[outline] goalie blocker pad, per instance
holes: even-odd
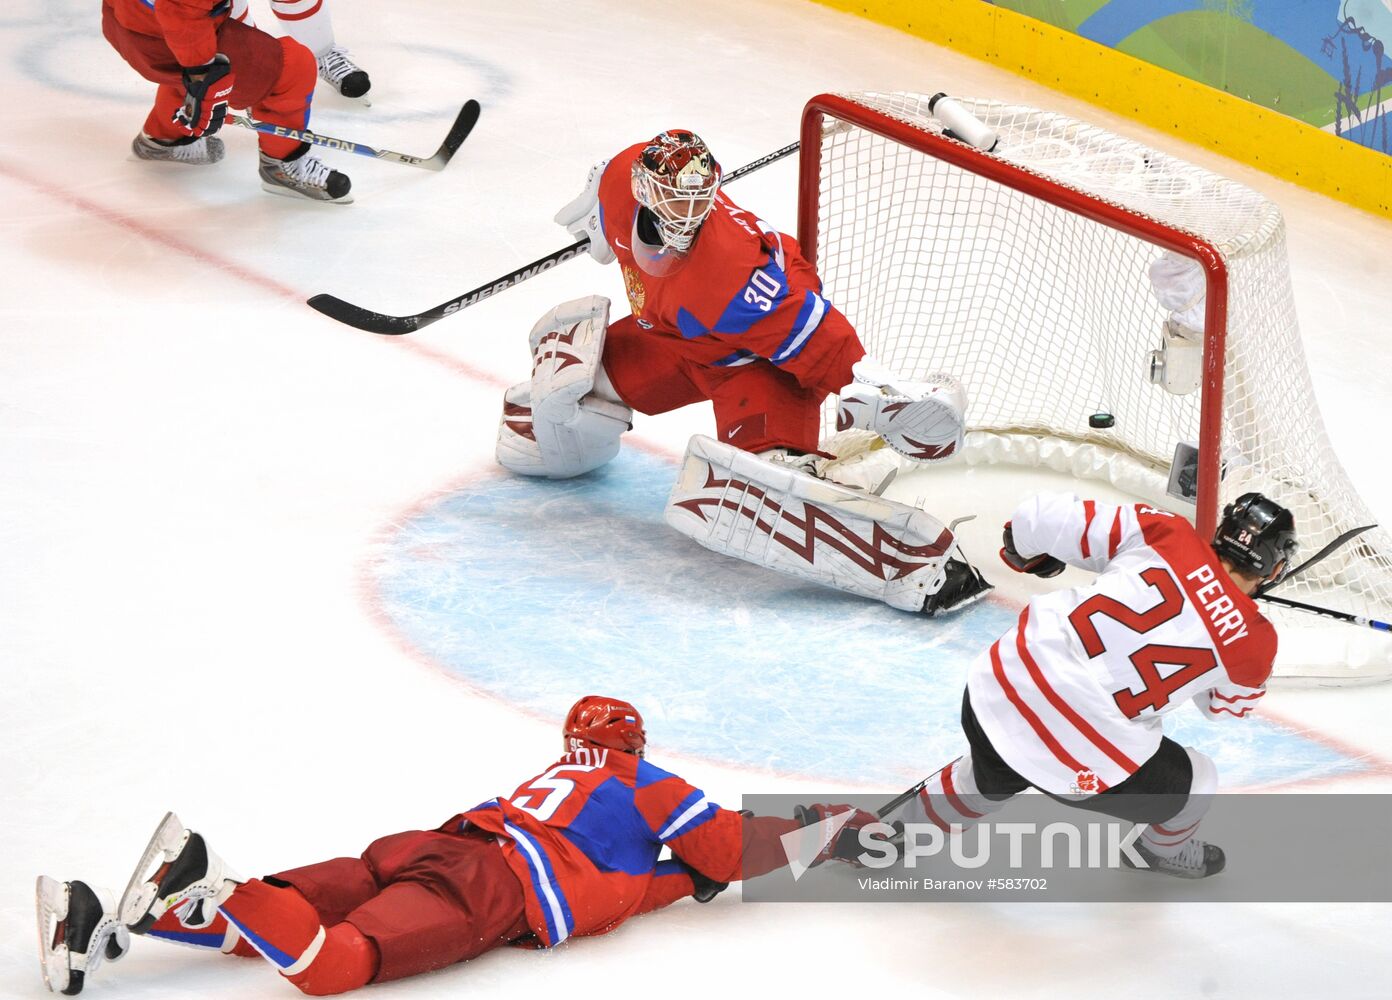
[[[917,508],[824,480],[697,434],[691,440],[664,516],[669,526],[711,550],[825,586],[878,600],[901,610],[920,611],[945,582],[948,555],[960,558],[953,535],[941,522]]]
[[[496,453],[498,462],[515,473],[553,478],[571,478],[599,468],[617,455],[622,434],[631,428],[632,411],[626,406],[591,394],[601,364],[610,302],[600,295],[564,303],[547,313],[532,329],[529,338],[533,359],[532,380],[510,387],[505,397]]]

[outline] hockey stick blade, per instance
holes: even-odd
[[[474,289],[424,312],[406,316],[393,316],[360,307],[329,294],[320,293],[307,300],[307,304],[319,312],[344,324],[369,332],[385,335],[400,335],[413,332],[508,288],[588,251],[589,239],[583,239],[563,249],[525,265],[502,277]]]
[[[405,316],[394,316],[357,306],[328,293],[320,293],[307,300],[307,304],[319,312],[339,322],[367,332],[393,336],[411,333],[528,279],[540,272],[579,255],[589,247],[588,238],[577,242],[424,312]],[[763,156],[729,173],[722,183],[728,183],[798,151],[799,143],[795,142]],[[465,125],[469,104],[476,105],[473,117],[477,119],[477,103],[471,101],[464,108],[456,125],[466,137],[473,124],[472,120]],[[435,157],[443,155],[454,134],[453,130]],[[452,150],[438,166],[429,169],[441,169],[451,154]]]
[[[317,133],[307,129],[298,129],[261,121],[236,113],[227,113],[225,122],[263,134],[289,139],[331,149],[436,171],[443,170],[466,139],[477,122],[481,109],[477,101],[470,99],[465,103],[439,149],[430,157],[419,157],[386,149],[381,149],[362,143]]]
[[[481,113],[481,107],[478,101],[471,99],[464,104],[441,145],[434,155],[420,165],[425,168],[438,171],[443,170],[470,134],[477,123]]]
[[[1261,586],[1256,592],[1254,596],[1261,596],[1266,594],[1276,587],[1294,579],[1318,563],[1348,542],[1360,535],[1378,526],[1374,523],[1369,525],[1351,529],[1338,536],[1313,556],[1286,574],[1278,581]]]

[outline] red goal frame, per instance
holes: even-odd
[[[823,93],[809,100],[803,111],[799,160],[798,240],[805,258],[817,266],[822,127],[825,117],[840,120],[1066,210],[1197,261],[1204,269],[1207,287],[1205,321],[1196,517],[1196,528],[1207,537],[1216,528],[1218,516],[1223,391],[1228,292],[1228,276],[1225,260],[1214,245],[1200,236],[1065,185],[954,140],[836,95]]]

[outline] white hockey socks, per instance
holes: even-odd
[[[1174,816],[1162,823],[1149,823],[1139,839],[1146,850],[1160,858],[1176,858],[1194,840],[1203,817],[1207,813],[1218,786],[1218,778],[1215,764],[1209,757],[1191,747],[1184,747],[1193,768],[1193,776],[1188,799],[1182,809]]]
[[[906,824],[931,824],[946,832],[951,832],[952,828],[967,829],[1004,806],[1008,799],[993,800],[985,797],[978,789],[973,771],[970,755],[964,755],[943,768],[929,779],[920,792],[905,806],[900,818]]]
[[[334,32],[330,12],[326,4],[332,0],[270,0],[271,10],[290,36],[311,50],[317,60],[327,54],[334,44]]]

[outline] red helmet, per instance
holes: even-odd
[[[612,749],[643,756],[646,740],[642,717],[636,708],[628,702],[603,696],[589,695],[576,702],[567,715],[563,730],[567,752],[582,746],[587,746]]]

